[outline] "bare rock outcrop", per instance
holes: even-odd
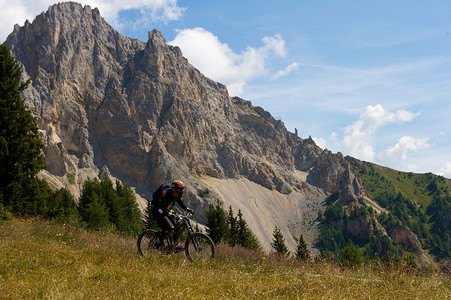
[[[361,214],[351,218],[347,218],[346,221],[346,228],[347,232],[349,232],[352,237],[361,238],[365,238],[372,237],[374,234],[374,230],[372,220],[367,216],[365,216]]]
[[[408,228],[404,226],[399,226],[392,228],[389,232],[389,236],[396,242],[404,246],[410,251],[420,251],[422,248],[421,244],[417,236]]]

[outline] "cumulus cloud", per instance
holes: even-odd
[[[381,103],[374,106],[367,106],[365,112],[361,114],[358,120],[351,125],[345,128],[345,133],[347,134],[344,138],[342,144],[342,148],[344,151],[352,156],[365,160],[373,160],[375,156],[375,151],[373,145],[373,137],[378,128],[388,123],[400,123],[412,121],[420,113],[414,113],[403,110],[392,112],[385,110]]]
[[[137,10],[140,16],[134,22],[138,24],[145,24],[151,21],[167,22],[178,19],[183,15],[185,8],[179,7],[176,0],[76,0],[81,4],[90,6],[93,8],[99,8],[102,16],[109,22],[119,27],[122,25],[119,20],[119,12],[129,10]],[[15,24],[23,25],[26,19],[31,21],[40,13],[47,10],[49,6],[59,2],[54,0],[36,0],[32,1],[26,0],[18,0],[12,1],[0,0],[0,41],[4,41],[9,33],[11,33]],[[135,24],[126,24],[130,26]]]
[[[428,142],[428,138],[416,139],[410,136],[403,136],[398,140],[397,144],[393,146],[387,147],[381,155],[379,159],[386,164],[393,166],[399,166],[402,161],[406,160],[408,150],[412,151],[416,151],[430,148],[432,146]]]
[[[441,168],[440,173],[440,175],[445,176],[443,177],[451,178],[451,162],[449,161],[447,161],[445,166]]]
[[[325,149],[327,147],[327,143],[326,139],[322,138],[312,137],[312,138],[314,141],[320,148]]]
[[[169,44],[179,46],[183,53],[194,66],[207,76],[226,85],[231,95],[239,95],[247,81],[267,73],[266,64],[269,58],[274,57],[286,56],[285,42],[279,33],[272,37],[263,37],[262,44],[259,48],[247,47],[246,50],[240,53],[236,53],[226,44],[219,41],[218,37],[206,30],[198,27],[198,28],[180,30],[173,41],[168,42]]]
[[[272,78],[274,79],[274,80],[287,75],[294,71],[298,69],[298,64],[295,62],[287,66],[284,70],[280,70],[274,74]]]

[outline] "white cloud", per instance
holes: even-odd
[[[327,143],[326,139],[322,138],[312,137],[312,138],[317,145],[321,148],[323,149],[327,148]]]
[[[298,64],[295,62],[287,66],[284,70],[280,70],[274,74],[272,78],[274,79],[274,80],[287,75],[293,71],[297,70],[298,68]]]
[[[451,178],[451,161],[448,161],[444,167],[442,167],[439,174],[445,177],[450,178]]]
[[[416,151],[430,148],[432,146],[428,142],[428,138],[416,139],[410,136],[404,136],[399,139],[396,145],[388,147],[384,151],[380,156],[379,160],[393,167],[400,166],[401,163],[406,160],[407,156],[407,152],[408,150],[412,151]]]
[[[239,95],[247,81],[267,73],[266,67],[266,63],[269,58],[273,56],[283,56],[286,54],[285,47],[285,42],[281,36],[277,34],[272,37],[265,37],[262,39],[263,45],[258,48],[248,47],[244,51],[239,54],[235,53],[228,45],[219,41],[218,37],[206,30],[198,27],[198,28],[180,30],[173,41],[167,43],[180,47],[185,57],[197,68],[204,74],[209,77],[226,85],[231,95]]]
[[[118,18],[120,12],[126,10],[138,10],[140,14],[140,18],[135,19],[134,24],[126,24],[129,25],[140,24],[142,25],[152,21],[166,22],[179,19],[183,15],[185,8],[179,7],[176,0],[77,0],[80,4],[92,6],[90,8],[99,8],[101,14],[107,21],[116,26],[121,27]],[[0,0],[0,41],[4,41],[8,34],[12,33],[14,24],[23,25],[26,19],[31,21],[40,13],[47,10],[49,6],[59,2],[54,0],[36,0],[32,1],[26,0],[16,0],[14,1]]]
[[[370,161],[374,159],[375,155],[375,151],[373,145],[373,137],[378,128],[388,123],[399,123],[408,122],[420,114],[403,110],[399,110],[395,112],[386,111],[381,104],[378,104],[374,106],[370,105],[366,107],[366,111],[362,113],[357,121],[345,128],[345,132],[347,135],[343,138],[342,147],[343,151],[348,154],[357,158]]]

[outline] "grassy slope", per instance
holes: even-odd
[[[241,249],[220,248],[216,259],[202,264],[189,262],[183,254],[164,256],[155,255],[149,259],[138,257],[134,238],[102,233],[90,233],[80,229],[54,223],[34,220],[16,220],[0,225],[0,298],[110,299],[171,298],[203,299],[266,298],[326,298],[377,299],[412,298],[442,299],[451,294],[451,279],[449,274],[415,274],[404,272],[402,268],[387,268],[383,265],[362,268],[357,270],[342,269],[329,263],[301,264],[293,260],[281,259],[275,256],[264,257],[259,254],[247,252]]]
[[[378,165],[365,162],[362,162],[366,168],[368,172],[363,172],[363,170],[355,167],[353,171],[357,171],[361,175],[364,187],[369,196],[373,198],[378,194],[384,191],[393,191],[396,193],[401,192],[403,196],[420,204],[423,208],[427,208],[433,199],[433,196],[427,188],[433,178],[438,179],[439,185],[442,187],[446,187],[451,188],[451,180],[430,173],[426,174],[420,174],[408,172],[402,172]]]

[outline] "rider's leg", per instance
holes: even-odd
[[[165,239],[173,229],[174,231],[174,226],[170,219],[166,216],[164,216],[162,221],[163,221],[161,225],[162,233],[160,236],[160,242],[162,242],[164,241],[164,237]]]

